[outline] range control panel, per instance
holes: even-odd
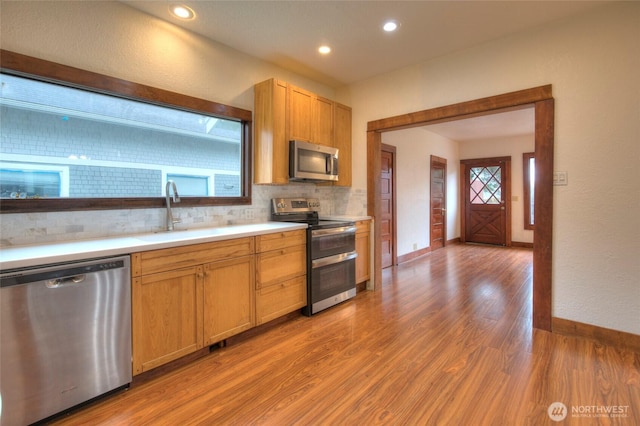
[[[276,198],[272,200],[272,213],[278,214],[287,213],[298,213],[319,211],[320,205],[319,200],[315,198]]]

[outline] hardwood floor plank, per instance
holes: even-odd
[[[555,425],[546,412],[551,402],[564,402],[569,412],[563,424],[588,425],[593,424],[640,425],[640,353],[587,340],[532,329],[532,253],[530,249],[453,244],[426,256],[383,271],[380,291],[359,293],[354,299],[309,318],[301,316],[210,353],[204,357],[93,404],[52,422],[58,425],[504,425]],[[571,408],[627,406],[626,417],[572,417]]]

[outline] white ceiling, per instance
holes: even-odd
[[[495,113],[487,115],[428,125],[424,127],[427,130],[440,135],[454,141],[474,141],[534,134],[534,121],[535,117],[533,105],[529,108]]]
[[[238,50],[270,62],[333,87],[356,82],[367,78],[473,46],[579,13],[608,1],[390,1],[315,1],[311,0],[285,1],[216,1],[210,0],[188,1],[124,0],[123,3]],[[187,5],[195,11],[197,19],[182,21],[169,14],[169,6],[178,3]],[[386,19],[394,19],[400,23],[400,28],[393,34],[384,33],[380,28]],[[329,44],[333,50],[329,56],[321,56],[316,49],[323,43]]]
[[[288,1],[228,1],[212,0],[186,1],[124,0],[125,4],[248,54],[272,63],[324,84],[335,87],[356,82],[387,72],[431,59],[570,16],[604,4],[609,1],[425,1],[316,1],[310,0]],[[469,122],[461,121],[440,124],[430,129],[454,140],[480,139],[490,137],[509,127],[511,134],[526,134],[525,128],[513,129],[514,124],[523,122],[522,110],[499,116],[480,117]],[[186,5],[195,11],[197,19],[182,21],[169,14],[169,6],[178,3]],[[381,26],[386,19],[393,19],[401,24],[395,33],[383,33]],[[331,55],[322,56],[316,50],[324,42],[332,47]],[[532,127],[533,120],[525,120]]]

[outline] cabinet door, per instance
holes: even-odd
[[[339,179],[333,185],[350,187],[352,184],[352,140],[351,136],[352,132],[352,113],[351,108],[335,102],[334,107],[334,147],[338,148],[339,164]]]
[[[133,280],[132,293],[133,351],[133,373],[139,374],[198,350],[203,347],[202,328],[202,292],[203,274],[202,267],[193,267],[139,277]]]
[[[271,183],[279,183],[284,184],[288,183],[289,164],[287,131],[286,126],[286,111],[287,83],[271,79],[258,84],[254,88],[254,100],[255,104],[254,123],[254,183],[258,184]]]
[[[334,103],[330,100],[322,97],[317,97],[315,101],[314,116],[313,131],[312,142],[318,144],[328,146],[333,146],[334,144],[333,140],[334,136],[334,114],[333,107]]]
[[[251,328],[255,325],[254,256],[247,256],[230,260],[211,263],[204,266],[204,345],[208,346],[221,341],[231,336]]]
[[[287,115],[286,119],[288,131],[288,140],[301,140],[313,142],[313,129],[314,109],[316,96],[312,93],[288,84],[287,95]]]
[[[370,242],[369,221],[360,221],[357,225],[358,232],[356,234],[356,251],[358,255],[356,259],[356,283],[360,283],[370,279],[369,266]]]

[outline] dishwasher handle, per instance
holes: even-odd
[[[34,269],[23,269],[4,271],[0,274],[0,287],[4,287],[37,282],[45,282],[47,287],[54,288],[64,285],[77,284],[83,281],[89,274],[116,269],[129,268],[130,264],[129,256],[120,256],[122,257],[96,259],[66,264],[49,265]]]
[[[52,289],[58,288],[66,286],[79,284],[85,281],[87,275],[83,274],[81,275],[76,275],[68,277],[62,278],[57,278],[46,281],[46,287]]]

